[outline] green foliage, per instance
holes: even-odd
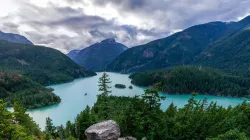
[[[109,76],[105,71],[103,74],[99,79],[99,86],[98,84],[99,88],[99,91],[103,92],[101,94],[101,95],[106,96],[108,96],[109,92],[110,93],[112,92],[108,89],[112,88],[107,84],[110,84],[111,82]]]
[[[170,93],[182,93],[186,94],[188,93],[195,92],[205,94],[224,96],[243,97],[249,97],[250,79],[241,77],[232,76],[210,68],[205,68],[190,66],[184,66],[180,67],[176,67],[172,69],[155,71],[151,72],[135,73],[130,76],[132,83],[141,86],[150,86],[158,83],[158,89],[165,92]]]
[[[57,136],[58,132],[57,133],[56,128],[53,124],[52,119],[51,120],[48,116],[48,118],[46,118],[46,122],[45,131],[44,131],[46,135],[46,139],[56,138],[58,135]]]
[[[246,134],[241,132],[237,129],[233,129],[235,130],[231,130],[227,132],[224,134],[219,135],[217,138],[207,139],[208,140],[249,140],[250,138],[249,138],[245,135]]]
[[[43,85],[47,85],[66,82],[72,81],[75,78],[91,76],[96,74],[81,67],[76,64],[61,52],[51,48],[38,46],[20,44],[7,42],[7,41],[0,41],[0,70],[15,72],[22,74],[39,83]]]
[[[87,106],[85,110],[84,110],[76,117],[75,124],[75,129],[76,137],[79,139],[86,139],[86,137],[84,133],[87,128],[94,123],[95,123],[94,119],[96,119],[92,116],[90,111],[91,111],[89,107]]]
[[[59,96],[57,96],[54,94],[52,89],[49,89],[44,87],[38,83],[35,82],[21,75],[14,73],[0,72],[0,98],[7,102],[9,106],[13,106],[16,101],[20,102],[20,104],[26,108],[36,108],[50,105],[58,103],[61,101]]]
[[[108,103],[107,98],[109,94],[110,92],[111,94],[111,90],[109,90],[111,87],[109,85],[111,82],[108,74],[104,72],[102,76],[99,78],[99,82],[97,83],[99,83],[98,87],[99,85],[99,90],[101,93],[102,94],[98,95],[98,100],[100,100],[105,104],[103,104],[97,107],[99,108],[97,109],[106,110],[105,112],[102,112],[103,114],[99,116],[104,120],[106,120],[108,117],[108,112],[110,108],[109,107]]]
[[[36,136],[40,136],[41,134],[41,132],[38,125],[32,120],[26,112],[27,110],[25,108],[24,109],[20,103],[15,103],[14,106],[14,117],[15,121],[17,121],[19,125],[23,126],[25,129],[26,133],[35,135]]]
[[[26,111],[20,104],[16,103],[14,106],[14,111],[13,113],[6,110],[6,103],[4,103],[1,99],[0,102],[0,139],[7,140],[30,140],[43,139],[43,136],[39,128],[31,118],[24,112]]]
[[[225,108],[218,106],[214,103],[207,104],[206,100],[202,101],[196,101],[193,96],[183,108],[178,109],[172,103],[166,111],[162,111],[159,106],[159,102],[154,102],[159,100],[158,94],[152,94],[144,93],[148,96],[152,96],[147,98],[139,97],[122,97],[108,96],[107,100],[110,110],[108,110],[108,119],[116,120],[120,127],[122,136],[133,136],[139,139],[146,137],[150,140],[167,140],[165,139],[174,140],[203,140],[207,139],[216,140],[235,140],[233,139],[246,140],[250,138],[250,122],[249,120],[250,108],[249,104],[244,103],[235,107],[231,107]],[[103,112],[107,112],[107,110],[103,110],[99,107],[106,103],[99,99],[92,109],[87,108],[79,115],[76,120],[77,127],[72,127],[73,124],[66,126],[65,130],[82,134],[81,138],[79,135],[71,136],[77,139],[82,140],[86,138],[83,133],[91,124],[102,121],[101,117]],[[154,101],[148,99],[158,99]],[[80,119],[82,123],[78,123]]]

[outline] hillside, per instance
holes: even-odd
[[[27,45],[12,43],[5,41],[0,41],[0,71],[15,72],[22,74],[39,83],[43,85],[47,85],[71,81],[75,78],[90,76],[96,75],[95,73],[87,70],[83,68],[76,64],[61,52],[57,50],[50,48],[39,46]]]
[[[202,52],[192,64],[212,67],[224,70],[225,71],[235,74],[243,76],[250,76],[250,46],[250,28],[248,27],[243,28],[243,29],[232,36],[228,38],[221,40],[218,41],[210,45],[207,49]]]
[[[170,68],[176,66],[193,64],[198,65],[211,66],[218,65],[216,68],[221,68],[219,65],[224,65],[223,69],[233,69],[245,62],[248,63],[247,58],[242,56],[242,55],[246,54],[248,41],[248,32],[250,21],[250,17],[246,17],[246,18],[238,22],[230,22],[226,23],[222,22],[213,22],[200,25],[193,26],[181,32],[172,35],[166,38],[156,40],[144,45],[134,47],[126,51],[119,56],[112,62],[108,65],[107,69],[111,71],[128,73],[131,72],[136,72],[152,70],[164,68]],[[227,59],[230,52],[234,56],[233,51],[238,53],[237,57],[241,57],[244,59],[237,59],[236,56]],[[225,65],[230,63],[235,62],[234,66],[230,67]],[[224,55],[226,59],[222,60],[216,58],[220,57],[224,57]],[[219,52],[216,55],[212,52],[209,51]],[[209,58],[212,61],[205,60]],[[241,47],[242,48],[240,53],[239,51]],[[212,57],[209,55],[215,55]],[[245,71],[246,69],[241,70]]]
[[[157,40],[144,45],[134,47],[124,52],[111,63],[109,64],[107,69],[111,71],[122,72],[129,73],[130,72],[150,70],[162,68],[188,64],[193,61],[194,56],[200,53],[212,42],[216,40],[221,37],[223,33],[226,29],[226,24],[221,22],[215,22],[206,24],[199,25],[192,27],[163,39]]]
[[[20,103],[26,108],[35,108],[42,107],[58,103],[61,101],[59,97],[54,94],[52,89],[48,89],[39,84],[28,79],[21,75],[13,73],[6,73],[0,72],[0,99],[2,99],[8,103],[8,106],[13,106],[14,102],[18,101]]]
[[[209,68],[202,68],[190,66],[186,66],[182,67],[177,67],[172,69],[166,70],[162,70],[151,72],[136,73],[131,75],[132,83],[136,85],[143,86],[150,86],[159,83],[163,84],[162,91],[169,93],[176,93],[185,94],[193,92],[204,94],[223,96],[244,97],[249,97],[250,91],[249,92],[250,83],[250,79],[246,78],[237,77],[231,76],[213,69]]]
[[[107,39],[105,40],[104,40],[99,43],[94,44],[86,48],[85,48],[79,52],[75,51],[75,50],[70,52],[68,55],[68,56],[78,64],[91,70],[98,71],[105,69],[106,65],[112,61],[123,52],[128,48],[124,45],[116,42],[115,39]]]
[[[25,37],[21,35],[10,33],[5,33],[1,31],[0,32],[0,40],[4,40],[9,42],[16,43],[24,44],[33,45],[33,43]]]

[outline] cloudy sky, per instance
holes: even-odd
[[[173,33],[194,25],[218,20],[221,21],[237,21],[250,14],[250,0],[0,0],[0,30],[4,32],[9,32],[21,34],[25,36],[35,44],[39,44],[58,49],[65,53],[73,49],[77,49],[86,47],[93,43],[98,42],[106,38],[114,38],[118,41],[130,47],[140,44],[146,43],[155,39],[165,37]]]

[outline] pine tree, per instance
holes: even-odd
[[[40,136],[41,134],[40,128],[39,127],[33,120],[26,112],[27,110],[23,107],[22,106],[20,103],[16,102],[15,104],[14,102],[14,115],[15,121],[17,121],[19,125],[23,126],[28,134],[32,134],[36,136]]]
[[[110,84],[111,82],[109,76],[105,71],[102,76],[102,77],[99,78],[99,91],[101,91],[102,92],[100,96],[98,96],[98,100],[100,100],[104,103],[101,106],[100,110],[102,113],[102,119],[107,120],[109,115],[109,112],[108,112],[110,109],[108,103],[108,99],[107,99],[110,92],[111,94],[111,90],[108,89],[112,88],[107,84]]]
[[[51,137],[51,136],[55,138],[56,127],[53,125],[52,120],[51,118],[50,120],[49,116],[47,119],[46,117],[46,125],[45,129],[46,137]]]
[[[112,83],[111,82],[109,76],[105,71],[103,74],[99,79],[99,91],[103,92],[101,94],[101,95],[106,96],[110,95],[108,94],[111,93],[111,90],[108,90],[111,88],[108,84]]]
[[[90,107],[88,106],[87,105],[86,109],[81,112],[76,118],[75,122],[75,126],[77,138],[81,140],[86,139],[86,137],[84,133],[83,132],[90,126],[94,123],[93,121],[93,117],[91,116]]]

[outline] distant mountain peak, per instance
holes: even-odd
[[[16,43],[24,44],[33,45],[33,43],[25,37],[21,35],[17,34],[9,33],[2,32],[0,29],[0,40],[4,40],[9,42]]]
[[[128,49],[125,45],[117,42],[116,41],[114,38],[110,38],[102,41],[89,46],[89,47],[83,49],[79,52],[74,50],[75,51],[71,51],[68,55],[71,59],[80,65],[85,67],[91,70],[99,71],[105,69],[106,65],[112,61],[118,56],[126,50]]]
[[[116,43],[116,40],[113,38],[108,38],[110,39],[106,39],[100,42],[103,44],[111,44]]]

